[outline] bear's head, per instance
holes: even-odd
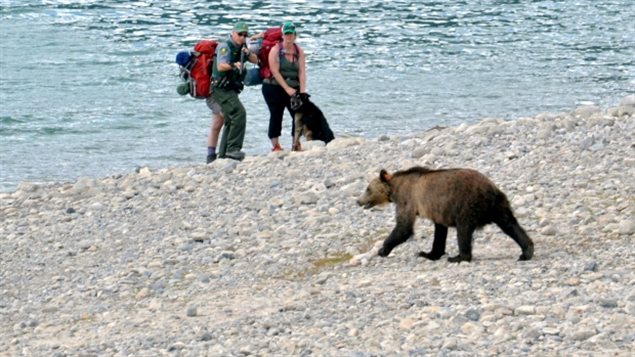
[[[363,194],[358,198],[357,203],[365,209],[371,208],[377,205],[385,204],[390,202],[391,190],[390,180],[392,179],[392,175],[382,169],[380,172],[379,177],[372,179]]]

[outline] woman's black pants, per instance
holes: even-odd
[[[291,135],[293,136],[295,125],[294,121],[295,111],[291,110],[290,105],[290,97],[280,85],[262,83],[262,90],[263,96],[268,107],[269,108],[270,116],[268,132],[268,136],[270,139],[280,137],[282,128],[282,122],[285,108],[287,108],[292,118],[292,124]]]

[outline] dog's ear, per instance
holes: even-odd
[[[300,95],[303,101],[305,101],[311,96],[307,93],[300,93]]]

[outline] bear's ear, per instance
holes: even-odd
[[[388,182],[392,179],[392,175],[387,172],[386,170],[382,169],[380,172],[380,181],[388,183],[386,182]]]

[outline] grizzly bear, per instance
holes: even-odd
[[[474,170],[461,168],[433,170],[425,167],[413,167],[407,170],[396,172],[392,175],[384,170],[380,171],[379,177],[371,180],[366,190],[356,202],[367,209],[379,204],[393,202],[396,206],[396,225],[378,252],[379,256],[386,257],[397,246],[409,239],[414,234],[414,224],[417,216],[430,219],[434,224],[435,229],[432,249],[429,253],[421,252],[417,255],[432,260],[439,260],[445,253],[448,227],[456,227],[459,250],[459,255],[447,259],[451,262],[472,261],[472,235],[475,230],[491,223],[495,223],[520,246],[522,253],[518,260],[528,260],[532,258],[534,249],[532,241],[514,217],[510,204],[505,194],[501,191],[484,175]]]

